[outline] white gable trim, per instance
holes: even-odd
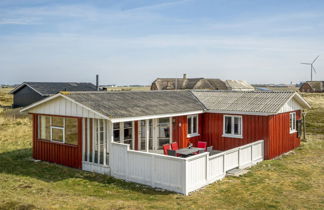
[[[303,107],[293,98],[292,98],[286,102],[280,109],[278,112],[279,113],[291,112],[292,111],[303,110]]]
[[[60,93],[53,96],[47,98],[41,101],[35,103],[21,110],[21,112],[23,112],[28,111],[29,113],[42,114],[49,114],[66,116],[87,117],[105,119],[110,120],[108,117],[84,105],[79,103],[68,97]],[[55,104],[53,105],[47,104],[45,103],[47,102],[54,101],[53,104],[57,98],[61,98],[65,100],[67,102],[55,102],[59,104]],[[66,107],[71,106],[72,106],[71,104],[75,105],[74,110],[70,110]],[[48,106],[47,108],[41,107],[43,106]],[[81,108],[77,110],[77,106]]]

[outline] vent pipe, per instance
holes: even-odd
[[[96,78],[96,90],[99,91],[99,75],[97,73]]]

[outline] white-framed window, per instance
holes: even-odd
[[[295,133],[297,131],[296,128],[296,112],[292,112],[291,114],[290,112],[290,133]]]
[[[200,135],[198,133],[198,115],[189,115],[191,116],[187,116],[187,136],[190,137],[196,136]]]
[[[224,115],[223,124],[223,136],[225,137],[238,138],[242,138],[242,126],[243,128],[242,116],[230,115]]]
[[[48,140],[50,141],[62,143],[74,145],[78,145],[78,122],[76,118],[66,117],[49,116],[43,115],[39,115],[38,120],[38,138],[41,140]]]
[[[134,130],[133,125],[134,127],[134,122],[132,121],[129,121],[127,122],[114,123],[113,126],[113,134],[114,142],[122,143],[131,145],[130,146],[130,150],[134,148]]]

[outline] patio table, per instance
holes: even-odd
[[[176,153],[184,156],[192,155],[192,154],[196,153],[201,150],[206,150],[203,148],[192,147],[190,148],[184,148],[177,150],[176,149]]]

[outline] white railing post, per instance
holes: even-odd
[[[155,174],[155,157],[156,156],[152,155],[151,160],[151,185],[154,189],[155,185],[155,181],[154,180],[155,176],[154,172]]]
[[[145,138],[146,142],[146,146],[145,144],[146,147],[145,150],[146,148],[146,152],[149,152],[149,120],[145,120],[145,125],[146,139]]]

